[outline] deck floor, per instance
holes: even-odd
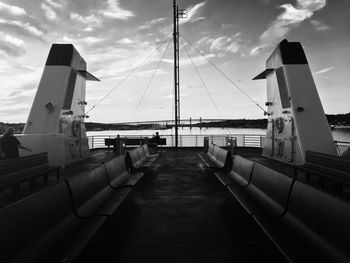
[[[198,155],[199,151],[182,149],[177,151],[168,149],[163,151],[159,158],[151,167],[146,169],[144,177],[139,181],[126,201],[111,217],[81,254],[75,262],[198,262],[285,262],[282,256],[253,220],[219,181],[212,172],[205,167]]]

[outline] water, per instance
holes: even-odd
[[[191,129],[187,127],[179,129],[179,147],[202,147],[205,136],[209,137],[212,142],[220,146],[226,146],[226,136],[236,137],[237,146],[246,146],[261,147],[263,144],[263,138],[266,133],[266,129],[240,128],[201,128],[195,127]],[[121,137],[130,137],[135,136],[150,137],[157,132],[164,138],[167,140],[167,146],[175,146],[175,133],[174,129],[164,129],[160,130],[119,130],[93,131],[87,132],[87,136],[95,136],[89,138],[89,148],[104,147],[104,138],[112,137],[113,138],[118,135]],[[345,142],[349,142],[345,144],[338,143],[338,148],[341,153],[348,147],[350,142],[350,127],[344,128],[336,128],[331,132],[335,141]]]
[[[225,135],[244,134],[265,135],[266,131],[265,129],[240,128],[202,128],[194,127],[191,129],[187,127],[178,129],[179,135],[204,135],[202,136],[211,135]],[[121,137],[128,136],[141,135],[150,137],[157,132],[161,135],[175,135],[174,129],[149,130],[115,130],[97,131],[93,131],[87,132],[87,136],[114,135],[118,135],[118,133]]]
[[[179,135],[200,135],[204,136],[213,135],[234,135],[238,134],[253,135],[266,135],[266,129],[242,128],[203,128],[201,129],[197,127],[190,129],[187,127],[179,129]],[[161,135],[175,135],[174,129],[166,129],[162,130],[117,130],[97,131],[93,131],[87,132],[87,136],[109,136],[107,135],[117,136],[118,134],[122,137],[127,136],[146,136],[150,137],[157,132]],[[350,127],[339,127],[331,131],[335,141],[341,141],[350,142]]]

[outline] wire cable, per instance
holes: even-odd
[[[211,101],[216,109],[221,119],[223,119],[222,115],[213,97],[209,91],[209,90],[202,77],[191,56],[188,50],[183,42],[181,38],[180,39],[180,40],[188,56],[189,57],[192,64],[196,71],[198,76],[202,83],[205,88],[206,91],[211,100]],[[230,129],[229,128],[228,131],[230,135],[231,133]]]
[[[183,42],[181,38],[180,39],[181,43],[182,43],[185,50],[188,56],[189,57],[192,64],[195,69],[197,74],[203,85],[204,86],[207,93],[210,98],[210,99],[214,106],[220,117],[221,118],[223,118],[222,115],[219,110],[215,102],[215,101],[212,96],[208,89],[208,88],[199,72],[199,71],[194,62],[191,56]]]
[[[150,54],[146,57],[131,71],[122,79],[117,83],[117,85],[108,92],[95,104],[84,114],[86,115],[90,112],[98,105],[109,95],[116,89],[129,77],[137,71],[145,62],[147,60],[157,51],[172,37],[172,34],[171,34],[156,47]]]
[[[256,102],[243,90],[229,77],[219,68],[210,60],[204,55],[202,53],[198,48],[194,46],[195,45],[184,36],[180,33],[180,34],[195,50],[203,57],[216,69],[228,80],[239,90],[247,97],[258,107],[265,113],[263,114],[267,113],[265,109],[264,109]]]
[[[146,88],[143,93],[137,105],[137,106],[134,111],[131,118],[131,122],[133,120],[136,113],[146,93],[149,88],[152,81],[158,69],[160,64],[164,57],[169,46],[171,42],[169,38],[168,40],[168,44],[165,49],[152,75],[146,87]]]

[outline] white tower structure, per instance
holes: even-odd
[[[253,79],[266,79],[267,83],[267,99],[266,106],[268,106],[268,126],[262,155],[269,158],[288,163],[302,165],[305,161],[305,151],[309,150],[334,155],[338,155],[320,99],[302,46],[299,42],[290,42],[283,40],[277,47],[268,59],[266,63],[266,70]]]
[[[60,165],[63,167],[68,164],[86,158],[89,154],[88,141],[84,124],[85,110],[86,80],[99,80],[86,71],[87,66],[85,61],[71,44],[53,44],[47,59],[46,63],[32,107],[22,135],[18,138],[28,147],[34,149],[34,152],[48,152],[50,164]]]

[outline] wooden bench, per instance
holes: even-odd
[[[131,190],[133,186],[142,175],[135,176],[127,172],[123,154],[92,170],[67,179],[5,207],[0,210],[0,262],[72,262],[93,237],[107,219],[123,201]]]
[[[105,167],[102,165],[86,173],[66,179],[69,187],[73,203],[73,206],[76,213],[80,218],[90,218],[98,216],[110,216],[122,202],[132,189],[129,187],[116,189],[119,185],[114,182],[114,186],[112,189]],[[123,180],[118,182],[122,185]],[[113,173],[113,169],[109,171]]]
[[[88,243],[108,217],[98,217],[84,220],[77,217],[73,210],[69,191],[65,181],[59,183],[27,197],[4,208],[0,209],[0,262],[71,262],[82,250]]]
[[[127,152],[125,157],[125,161],[128,169],[132,172],[133,172],[137,169],[142,167],[147,161],[147,158],[145,154],[144,149],[141,145],[140,147],[134,149]]]
[[[162,138],[158,139],[150,138],[152,139],[148,139],[147,143],[154,143],[158,145],[162,145],[160,146],[166,145],[166,138]]]
[[[245,187],[239,184],[239,182],[227,186],[230,191],[242,205],[249,214],[263,214],[276,217],[283,215],[287,208],[288,200],[293,183],[293,179],[287,176],[256,162],[254,166],[249,183]],[[248,176],[249,171],[247,173]]]
[[[22,183],[28,181],[34,186],[36,177],[43,177],[46,185],[48,181],[48,177],[50,173],[54,172],[57,177],[57,181],[59,181],[60,171],[60,166],[49,166],[48,161],[48,156],[47,152],[43,152],[45,153],[40,153],[17,158],[0,160],[0,190],[11,188],[13,194],[18,192]]]
[[[214,144],[210,144],[208,149],[207,156],[211,163],[212,163],[218,168],[222,169],[231,170],[232,166],[232,162],[231,153],[228,151]]]
[[[133,174],[131,175],[128,170],[128,168],[126,164],[125,155],[121,155],[116,158],[114,158],[104,163],[105,168],[108,176],[110,186],[114,189],[117,189],[126,187],[130,187],[136,184],[138,180],[142,177],[142,173],[137,174]]]
[[[221,182],[226,186],[234,184],[240,185],[241,187],[245,187],[249,184],[253,168],[255,162],[251,160],[242,157],[238,155],[235,155],[233,160],[233,164],[232,168],[228,173],[226,172],[222,172],[216,173],[216,175]]]
[[[289,262],[350,262],[350,203],[311,186],[295,180],[291,193],[287,212],[281,218],[274,218],[262,215],[255,215],[253,216],[258,223],[283,254],[289,259]]]
[[[139,146],[147,143],[150,144],[154,144],[164,146],[162,145],[166,145],[166,138],[161,138],[157,140],[152,138],[150,139],[146,137],[144,138],[129,138],[123,137],[125,138],[106,138],[105,141],[105,147],[106,145],[109,149],[111,147],[109,146],[117,147],[117,142],[118,140],[122,142],[123,142],[126,147],[131,146],[136,147],[134,146]]]

